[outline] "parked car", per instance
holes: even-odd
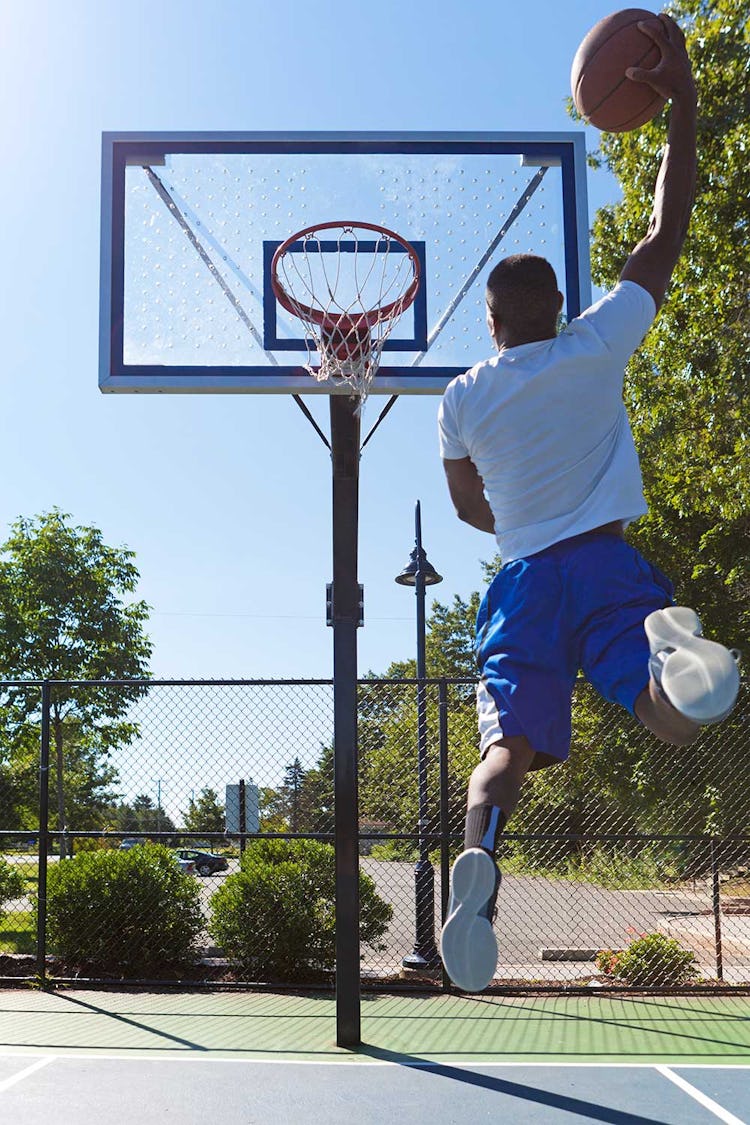
[[[195,874],[196,869],[196,865],[194,861],[189,859],[183,858],[179,856],[175,856],[176,861],[183,873],[191,874]]]
[[[144,843],[144,841],[140,838],[123,838],[119,845],[119,850],[129,850]]]
[[[228,869],[228,862],[224,857],[211,853],[201,852],[190,849],[180,849],[175,853],[181,860],[192,861],[196,870],[201,876],[206,877]]]

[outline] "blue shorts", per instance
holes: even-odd
[[[633,713],[636,699],[649,682],[649,648],[643,624],[648,613],[674,603],[671,582],[626,541],[611,533],[591,532],[567,539],[527,558],[516,560],[504,566],[493,580],[483,600],[477,618],[477,655],[482,677],[477,693],[482,755],[491,743],[509,736],[524,735],[540,757],[535,765],[552,764],[543,758],[566,760],[570,748],[572,692],[579,668],[605,699],[618,702]]]

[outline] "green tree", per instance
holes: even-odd
[[[683,27],[698,89],[698,183],[689,232],[667,299],[654,326],[630,366],[625,390],[651,511],[633,527],[632,541],[673,578],[680,601],[698,607],[707,629],[740,646],[750,631],[750,462],[748,411],[750,380],[750,220],[747,213],[750,194],[750,42],[750,0],[678,0],[670,9]],[[592,272],[597,285],[611,287],[632,247],[645,234],[666,126],[666,112],[637,132],[604,135],[593,161],[615,174],[622,190],[621,201],[598,211],[593,229]]]
[[[475,679],[477,671],[476,659],[474,650],[475,624],[481,598],[479,592],[473,592],[466,601],[456,594],[451,605],[444,605],[438,601],[433,602],[426,620],[425,653],[426,673],[428,678],[449,677]],[[385,678],[416,678],[416,657],[401,661],[394,661],[385,672]],[[484,569],[488,575],[493,564],[484,564]],[[380,678],[373,673],[368,673],[369,677],[375,679]],[[380,703],[387,707],[387,701],[383,698]]]
[[[286,767],[284,775],[284,782],[282,786],[282,792],[286,799],[289,816],[289,825],[291,833],[300,831],[300,795],[305,775],[305,771],[301,764],[299,757],[295,757],[293,763]]]
[[[332,831],[334,819],[334,760],[333,745],[323,746],[316,765],[305,772],[301,784],[299,794],[300,818],[301,830],[319,833]]]
[[[261,832],[276,832],[280,833],[289,831],[289,827],[287,815],[288,810],[285,795],[279,790],[272,787],[261,787],[259,789],[259,823]]]
[[[6,678],[66,681],[143,678],[147,675],[151,645],[142,628],[148,616],[144,601],[126,604],[123,597],[135,591],[139,576],[130,549],[107,547],[98,528],[72,526],[67,515],[55,509],[32,519],[18,518],[0,551],[0,659]],[[114,748],[126,745],[135,737],[138,728],[126,719],[127,710],[139,693],[139,688],[95,688],[59,683],[52,686],[50,723],[54,752],[53,771],[57,802],[52,825],[62,831],[68,826],[68,774],[99,768]],[[8,689],[0,710],[3,743],[7,757],[12,757],[22,730],[29,724],[39,725],[39,689]],[[115,779],[112,771],[102,784]],[[89,782],[97,790],[99,782]]]
[[[103,828],[110,824],[114,797],[112,786],[118,781],[118,774],[107,753],[103,753],[97,731],[83,729],[75,716],[62,721],[61,731],[65,752],[64,790],[67,822],[78,830],[89,830]],[[41,732],[37,721],[24,722],[16,731],[0,731],[0,745],[4,734],[11,735],[5,747],[9,757],[0,769],[0,804],[4,826],[36,828],[39,814],[39,761]],[[57,767],[54,759],[50,767],[49,783],[52,793],[57,789]],[[52,826],[56,823],[53,809]]]
[[[38,825],[39,807],[39,777],[40,731],[38,726],[33,723],[23,723],[15,728],[6,724],[6,710],[0,706],[0,809],[3,825],[9,829],[18,828],[36,829]]]
[[[225,806],[220,803],[216,791],[210,788],[203,788],[195,802],[191,796],[188,810],[184,815],[184,825],[187,830],[194,833],[221,832],[225,831]]]
[[[140,794],[134,799],[132,804],[123,803],[116,806],[114,810],[114,825],[118,832],[123,833],[134,832],[153,833],[176,832],[175,824],[160,805],[156,805],[148,795]]]
[[[417,769],[418,747],[417,685],[384,683],[393,678],[413,679],[416,675],[416,660],[393,662],[382,677],[370,673],[359,694],[360,808],[363,817],[384,823],[393,832],[416,832],[419,816]],[[475,625],[481,594],[475,591],[466,599],[456,596],[449,605],[434,601],[427,618],[425,652],[427,678],[447,677],[468,680],[464,685],[451,685],[448,694],[449,719],[448,738],[449,773],[451,780],[449,796],[449,823],[453,829],[463,824],[466,782],[477,759],[477,733],[474,689],[477,673],[474,645]],[[427,715],[429,831],[437,831],[439,808],[439,718],[437,691],[432,684],[427,690]],[[412,854],[413,842],[389,845],[388,854]]]
[[[750,197],[750,36],[750,0],[678,0],[669,8],[684,30],[698,90],[698,183],[688,236],[666,300],[651,331],[628,367],[625,394],[642,468],[649,513],[630,528],[629,539],[673,579],[678,602],[696,607],[707,631],[731,645],[746,647],[750,630],[750,460],[748,397],[750,381],[750,222],[747,202]],[[737,712],[721,729],[721,736],[706,731],[694,746],[675,755],[630,725],[623,765],[631,793],[629,805],[641,827],[660,825],[663,832],[745,832],[748,826],[748,807],[737,795],[750,791],[750,768],[741,754],[728,769],[727,746],[745,744],[747,724]],[[618,179],[623,198],[598,212],[593,228],[592,271],[595,283],[611,288],[632,248],[645,233],[667,125],[667,112],[634,133],[603,134],[593,164],[607,168]],[[586,706],[592,721],[602,720],[604,704],[592,695]]]

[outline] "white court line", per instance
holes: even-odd
[[[4,1092],[11,1087],[29,1076],[33,1073],[55,1060],[56,1056],[51,1055],[41,1058],[37,1058],[37,1061],[16,1074],[0,1082],[0,1093]],[[9,1054],[2,1057],[14,1057]]]
[[[655,1069],[661,1074],[672,1082],[727,1125],[747,1125],[747,1123],[725,1109],[715,1101],[689,1083],[679,1075],[675,1074],[667,1065],[656,1065]]]
[[[537,1068],[558,1069],[658,1069],[657,1063],[640,1062],[506,1061],[494,1061],[484,1058],[454,1060],[450,1058],[387,1060],[372,1058],[311,1059],[252,1057],[236,1057],[217,1055],[206,1057],[187,1049],[179,1055],[159,1054],[155,1052],[126,1054],[96,1053],[68,1048],[62,1053],[45,1056],[49,1061],[63,1062],[70,1059],[74,1060],[169,1063],[197,1065],[204,1064],[220,1064],[274,1066],[294,1065],[301,1066],[367,1066],[426,1068],[438,1068],[448,1066],[459,1069],[468,1069],[477,1067],[507,1069],[533,1069]],[[688,1064],[676,1059],[659,1065],[702,1070],[737,1070],[750,1072],[750,1064]],[[38,1052],[0,1051],[0,1058],[39,1058]],[[738,1125],[749,1125],[743,1121]]]

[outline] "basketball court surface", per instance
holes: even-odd
[[[53,993],[11,990],[0,995],[0,1119],[26,1125],[86,1125],[95,1120],[117,1125],[219,1121],[224,1125],[287,1125],[298,1120],[308,1125],[403,1122],[426,1125],[497,1121],[554,1125],[605,1121],[619,1125],[739,1125],[750,1122],[750,997],[639,997],[499,997],[368,995],[363,998],[362,1045],[356,1052],[335,1047],[335,1002],[332,996],[255,993],[95,992],[80,989]]]

